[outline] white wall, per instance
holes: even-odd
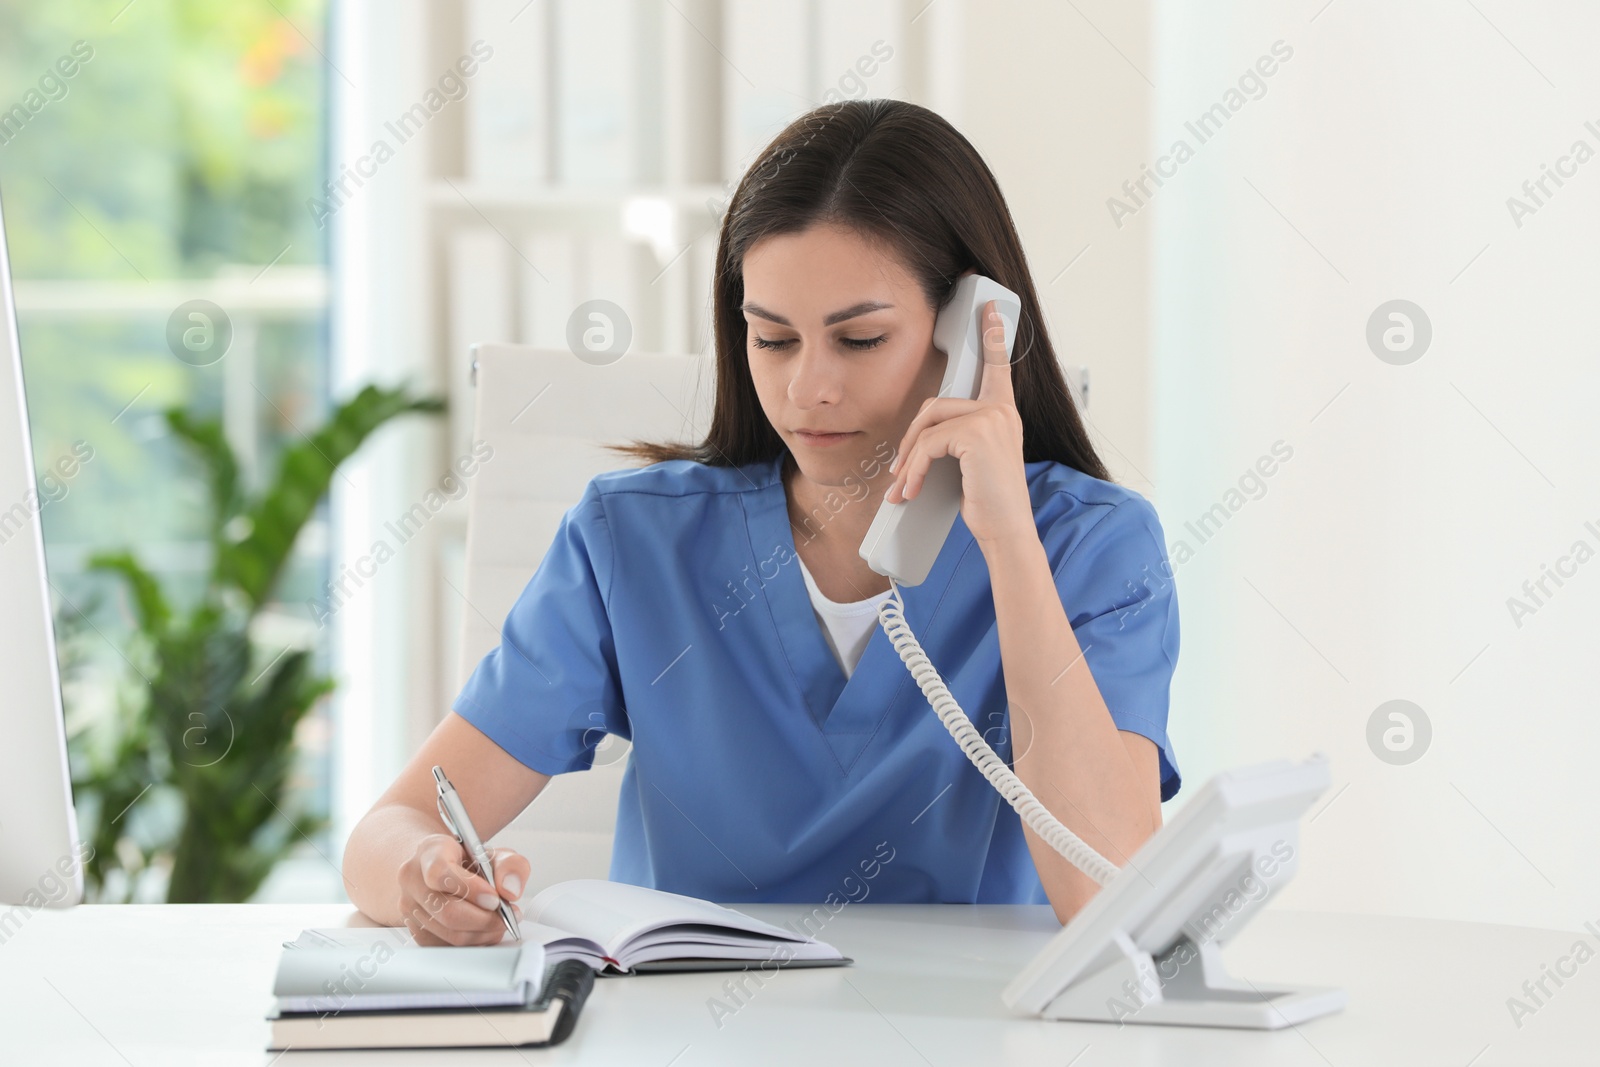
[[[1531,9],[1503,2],[1235,4],[1225,20],[1192,4],[1157,3],[1152,161],[1205,109],[1280,38],[1294,54],[1131,222],[1154,231],[1155,480],[1169,543],[1187,539],[1196,554],[1177,569],[1183,628],[1172,715],[1178,755],[1191,786],[1222,767],[1321,749],[1330,755],[1337,797],[1304,828],[1303,866],[1285,901],[1298,906],[1572,927],[1600,912],[1590,767],[1600,734],[1592,700],[1600,563],[1581,568],[1536,614],[1515,625],[1506,601],[1580,539],[1600,550],[1600,480],[1596,467],[1594,304],[1600,161],[1589,162],[1518,228],[1505,201],[1581,138],[1600,151],[1600,97],[1592,54],[1600,12],[1572,1]],[[1364,340],[1368,315],[1394,297],[1415,301],[1433,322],[1432,347],[1408,366],[1380,362]],[[1407,766],[1383,763],[1366,742],[1367,720],[1383,701],[1414,701],[1434,728],[1426,754]],[[1184,530],[1280,439],[1294,453],[1204,546]]]
[[[1058,354],[1064,362],[1088,368],[1091,394],[1087,426],[1114,479],[1156,500],[1162,487],[1153,484],[1149,365],[1149,229],[1142,225],[1110,226],[1103,200],[1146,158],[1151,94],[1149,3],[1101,0],[1073,5],[1025,0],[958,5],[962,15],[949,48],[961,67],[960,96],[943,110],[981,152],[994,171],[1016,219]],[[935,4],[923,18],[931,17],[943,5]]]

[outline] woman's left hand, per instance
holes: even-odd
[[[960,515],[981,547],[1014,542],[1020,538],[1038,538],[1024,467],[1023,426],[1014,401],[1011,370],[1004,344],[1004,326],[993,300],[984,309],[983,350],[984,363],[979,394],[975,400],[946,397],[929,398],[905,431],[892,468],[897,475],[884,499],[892,503],[917,497],[932,461],[945,456],[955,456],[960,462],[963,498]]]

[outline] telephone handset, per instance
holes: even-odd
[[[926,579],[959,513],[962,497],[959,459],[947,455],[933,461],[915,498],[897,503],[882,502],[858,553],[873,570],[905,586],[919,585]],[[974,274],[959,279],[952,297],[938,315],[933,334],[933,345],[948,356],[938,396],[976,400],[983,374],[982,314],[988,301],[994,300],[1004,323],[1007,359],[1011,357],[1020,315],[1020,300],[1013,292],[989,278]]]
[[[880,624],[943,724],[969,758],[1034,831],[1053,848],[1102,886],[1108,883],[1119,869],[1066,828],[1042,805],[991,748],[949,692],[905,621],[900,586],[919,585],[928,575],[960,511],[962,489],[959,459],[947,456],[933,461],[916,497],[900,503],[882,502],[858,553],[874,571],[891,579],[891,595],[879,607]],[[988,301],[995,300],[1004,325],[1007,357],[1011,356],[1021,311],[1018,295],[991,279],[974,273],[958,280],[952,297],[935,320],[934,346],[947,354],[947,365],[938,396],[976,399],[983,372],[982,315]]]

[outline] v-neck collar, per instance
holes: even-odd
[[[754,490],[741,495],[752,546],[758,560],[773,558],[779,572],[770,579],[762,573],[762,589],[799,696],[844,773],[848,773],[906,687],[915,684],[880,626],[876,624],[854,672],[848,678],[828,645],[798,565],[798,555],[789,518],[782,471],[787,452],[782,452],[767,466],[766,477]],[[975,544],[959,516],[925,582],[900,589],[908,623],[921,640],[930,629],[958,567]]]

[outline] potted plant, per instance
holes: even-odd
[[[322,829],[325,820],[300,809],[288,795],[297,725],[335,683],[314,670],[311,649],[262,649],[251,639],[251,625],[271,597],[299,533],[326,492],[336,471],[376,429],[399,414],[445,410],[441,399],[370,385],[337,407],[320,430],[283,451],[275,480],[257,496],[248,495],[239,482],[237,460],[217,420],[196,420],[179,408],[165,411],[166,424],[199,460],[206,476],[212,558],[204,589],[183,607],[130,549],[93,555],[90,568],[119,577],[129,595],[137,632],[122,656],[135,676],[110,723],[73,737],[73,790],[80,810],[91,809],[85,881],[97,896],[116,868],[135,876],[146,866],[170,865],[167,902],[227,902],[248,900],[291,847]]]

